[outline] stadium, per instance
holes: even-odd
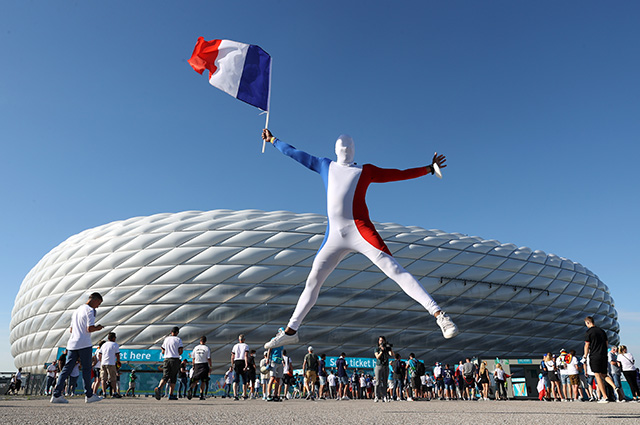
[[[228,365],[230,351],[239,333],[245,333],[250,347],[258,349],[286,324],[303,288],[313,258],[323,239],[327,218],[321,215],[283,212],[217,210],[159,214],[109,223],[74,235],[50,251],[26,276],[16,297],[12,315],[10,340],[15,366],[36,373],[66,345],[72,312],[93,292],[100,292],[105,300],[97,311],[98,322],[106,328],[94,336],[94,343],[111,331],[117,332],[119,345],[128,349],[157,349],[172,326],[179,326],[186,350],[194,347],[202,334],[208,337],[215,373],[222,373]],[[362,255],[348,255],[324,284],[317,303],[301,327],[299,345],[286,347],[292,357],[301,359],[308,345],[313,345],[317,354],[337,355],[342,351],[351,357],[371,357],[377,335],[386,335],[398,351],[414,351],[419,359],[456,361],[466,356],[483,357],[539,358],[542,352],[582,347],[585,329],[582,318],[590,314],[607,333],[611,344],[619,343],[617,315],[609,289],[593,272],[571,260],[524,247],[464,235],[390,223],[374,223],[396,259],[415,276],[458,325],[461,334],[445,341],[434,319]]]

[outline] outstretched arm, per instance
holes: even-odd
[[[412,179],[423,176],[429,173],[434,174],[434,169],[432,165],[404,170],[392,169],[385,169],[374,166],[371,165],[371,182],[380,183]],[[441,170],[446,167],[446,157],[443,155],[438,155],[435,153],[431,164],[437,164]]]
[[[264,129],[262,135],[263,140],[272,144],[280,151],[284,154],[290,157],[306,167],[316,172],[321,173],[322,167],[327,165],[331,161],[326,158],[319,158],[297,149],[294,147],[274,137],[268,129]]]

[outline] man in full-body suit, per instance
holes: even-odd
[[[265,349],[298,342],[297,330],[304,318],[316,302],[323,283],[344,257],[351,252],[360,252],[368,258],[382,271],[402,288],[404,292],[419,303],[431,314],[435,316],[445,338],[451,338],[458,334],[457,328],[451,320],[439,307],[418,281],[396,261],[371,222],[365,200],[366,192],[369,184],[412,179],[434,172],[434,165],[404,170],[383,169],[370,164],[359,166],[353,162],[355,149],[353,141],[349,136],[343,135],[338,138],[335,149],[337,157],[337,161],[310,155],[289,145],[274,137],[269,130],[264,129],[262,135],[263,139],[273,144],[279,151],[321,175],[327,191],[327,209],[328,223],[324,240],[315,258],[304,289],[286,329],[280,332],[270,341],[265,344]],[[442,168],[446,167],[444,155],[435,154],[432,162]]]

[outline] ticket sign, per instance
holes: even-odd
[[[128,362],[139,362],[152,363],[165,361],[160,349],[124,349],[120,348],[120,360]],[[190,355],[192,351],[188,350],[183,352],[181,359],[190,361],[191,359]],[[65,348],[59,347],[58,349],[57,358],[59,358]],[[94,355],[96,350],[94,347],[93,351]]]
[[[356,369],[362,368],[365,369],[373,369],[375,365],[375,359],[373,358],[346,357],[345,359],[349,368]],[[336,368],[336,362],[339,357],[327,357],[325,367],[330,368]]]

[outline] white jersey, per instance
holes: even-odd
[[[233,346],[232,352],[234,355],[234,361],[237,360],[245,360],[245,354],[248,354],[249,350],[249,346],[245,343],[238,343]]]
[[[329,374],[331,375],[328,375],[327,379],[329,386],[335,386],[336,384],[336,376],[333,374]]]
[[[116,342],[108,341],[104,343],[100,349],[101,357],[101,364],[105,366],[112,365],[116,365],[117,358],[117,354],[121,353],[119,350],[119,346]]]
[[[180,358],[179,348],[183,348],[183,344],[180,337],[175,336],[169,336],[165,338],[161,348],[164,348],[164,358]]]
[[[210,358],[210,349],[206,345],[200,344],[193,348],[193,350],[191,354],[194,364],[208,363],[208,361]]]
[[[56,365],[57,364],[53,363],[47,367],[47,377],[55,377],[58,370]]]

